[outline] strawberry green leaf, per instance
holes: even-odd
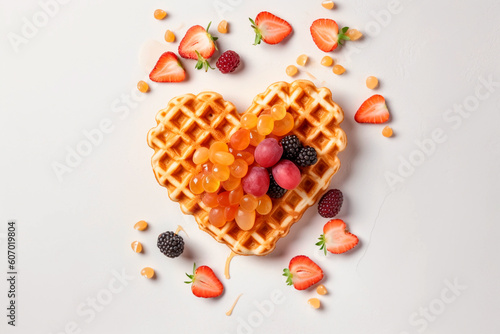
[[[293,283],[292,278],[293,276],[288,268],[285,268],[283,271],[283,276],[287,277],[286,283],[288,284],[286,285],[292,285]]]

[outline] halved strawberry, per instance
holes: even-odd
[[[324,276],[322,269],[308,257],[303,255],[293,257],[289,263],[289,267],[284,269],[283,276],[287,277],[287,285],[294,285],[295,289],[300,290],[304,290],[322,280]]]
[[[347,27],[342,28],[340,34],[337,23],[331,19],[317,19],[311,24],[310,30],[314,43],[317,45],[319,49],[325,52],[329,52],[335,50],[339,44],[342,45],[344,40],[351,40],[345,33],[350,29]]]
[[[199,60],[195,67],[199,69],[204,67],[206,71],[211,68],[207,60],[212,56],[217,48],[215,41],[219,38],[212,36],[208,31],[212,22],[210,22],[206,30],[201,25],[196,25],[188,29],[185,36],[181,41],[178,48],[179,55],[184,58]]]
[[[215,275],[213,271],[210,267],[206,266],[201,266],[197,268],[195,263],[193,269],[193,275],[185,274],[192,280],[183,282],[187,284],[192,284],[191,287],[192,292],[195,296],[203,298],[211,298],[220,296],[222,293],[224,288],[221,282]]]
[[[290,24],[286,21],[266,11],[264,11],[259,13],[256,17],[254,22],[250,17],[249,19],[256,34],[254,45],[260,44],[261,40],[268,44],[276,44],[280,42],[285,38],[292,32],[292,28]]]
[[[336,254],[340,254],[348,251],[353,248],[357,245],[359,241],[356,235],[348,233],[346,223],[339,219],[333,219],[323,226],[323,234],[319,238],[320,241],[315,244],[321,247],[319,249],[324,250],[325,256],[327,250],[332,253]]]
[[[383,123],[389,120],[390,115],[384,97],[380,95],[373,95],[364,102],[363,103],[358,110],[355,115],[355,121],[359,123],[371,123],[378,124]]]
[[[149,76],[152,81],[159,82],[179,82],[184,80],[186,75],[185,71],[177,56],[172,52],[169,51],[162,54],[159,59],[154,68],[151,72]]]

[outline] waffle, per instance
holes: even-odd
[[[297,188],[287,191],[284,197],[273,200],[273,209],[267,216],[258,216],[252,230],[242,231],[233,220],[220,228],[215,227],[208,222],[208,213],[210,209],[204,205],[199,196],[192,193],[189,188],[189,180],[202,169],[192,162],[193,153],[200,146],[209,147],[212,142],[219,141],[228,142],[231,135],[240,128],[239,115],[232,103],[224,100],[220,94],[212,92],[204,92],[197,95],[188,94],[172,99],[166,108],[159,111],[156,117],[157,125],[148,132],[148,144],[155,152],[152,158],[152,165],[157,181],[163,186],[167,188],[170,199],[179,203],[183,213],[194,216],[200,229],[206,232],[219,242],[224,243],[234,252],[241,255],[267,255],[275,249],[277,241],[288,234],[292,225],[300,219],[308,207],[312,206],[328,188],[332,177],[338,170],[341,164],[336,154],[345,148],[347,141],[345,134],[340,127],[343,117],[343,110],[332,101],[330,89],[324,88],[317,88],[311,81],[298,80],[291,83],[279,82],[273,84],[263,93],[256,96],[252,104],[245,112],[258,115],[265,109],[282,102],[294,117],[295,126],[290,134],[295,134],[305,146],[312,146],[317,150],[318,162],[314,165],[302,169],[302,180]]]

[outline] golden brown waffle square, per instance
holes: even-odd
[[[201,201],[199,195],[194,195],[189,188],[189,180],[200,171],[201,167],[195,165],[192,161],[193,152],[200,146],[209,147],[212,142],[219,141],[228,142],[231,135],[240,128],[239,116],[233,104],[224,100],[221,95],[213,92],[203,92],[196,96],[189,94],[177,97],[171,100],[166,108],[159,111],[156,117],[157,125],[148,132],[148,145],[156,151],[152,158],[152,165],[156,178],[161,185],[166,187],[171,199],[179,203],[182,211],[195,217],[200,229],[212,235],[217,241],[227,244],[231,250],[240,255],[266,255],[274,250],[279,239],[287,235],[292,225],[300,219],[308,207],[312,206],[328,188],[332,177],[340,167],[340,161],[336,154],[345,148],[347,141],[345,134],[340,127],[343,117],[343,110],[332,101],[330,89],[324,88],[317,88],[311,81],[298,80],[291,83],[279,82],[273,84],[263,93],[256,96],[252,104],[246,112],[256,115],[278,103],[283,103],[294,118],[295,126],[290,134],[295,134],[305,146],[312,146],[317,150],[318,162],[313,166],[302,168],[302,181],[296,189],[290,190],[280,199],[273,199],[273,209],[267,216],[257,216],[255,225],[248,231],[241,230],[234,221],[229,222],[219,229],[208,222],[208,209]]]

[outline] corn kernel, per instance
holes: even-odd
[[[350,39],[351,41],[355,41],[361,38],[364,35],[361,32],[356,29],[349,29],[346,33],[346,34]]]
[[[145,93],[149,90],[149,86],[146,82],[141,80],[137,83],[137,87],[140,92]]]
[[[341,75],[345,72],[345,68],[341,65],[337,64],[333,66],[333,73],[338,74],[336,75]]]
[[[387,126],[382,130],[382,132],[383,136],[388,138],[392,136],[393,135],[393,131],[391,127]]]
[[[165,11],[161,9],[156,9],[154,12],[154,18],[158,20],[163,20],[167,15],[166,11]]]
[[[228,24],[226,20],[223,20],[219,23],[218,28],[218,32],[224,34],[228,33]]]
[[[329,10],[333,9],[335,5],[333,1],[326,0],[328,1],[324,1],[323,0],[322,5],[325,9],[329,9]]]
[[[175,41],[175,37],[174,33],[170,30],[167,30],[165,33],[165,41],[169,43],[171,43]]]
[[[297,58],[296,63],[300,66],[305,66],[308,60],[308,56],[304,54],[301,55]]]
[[[286,74],[291,77],[295,76],[298,72],[298,71],[297,67],[293,65],[289,65],[286,69]]]
[[[329,56],[324,56],[321,61],[321,65],[328,67],[332,65],[333,63],[333,59]]]
[[[378,87],[378,80],[377,78],[373,76],[368,76],[366,80],[366,84],[367,88],[372,89],[374,89]]]

